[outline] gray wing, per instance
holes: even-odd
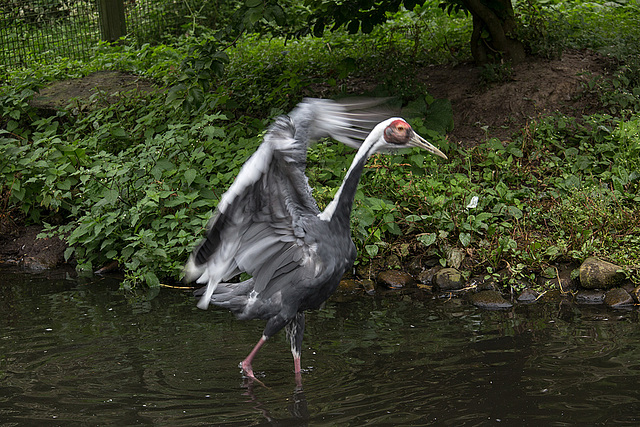
[[[296,138],[306,141],[307,148],[311,143],[328,136],[349,146],[359,148],[362,142],[376,125],[387,118],[397,116],[399,111],[388,108],[383,108],[382,104],[387,102],[389,98],[346,98],[338,101],[310,98],[306,98],[290,112],[289,116],[297,128]]]
[[[368,134],[367,127],[378,123],[367,119],[361,111],[370,108],[381,101],[353,101],[349,104],[327,100],[307,99],[301,103],[287,116],[279,117],[267,132],[261,145],[243,166],[235,181],[222,197],[209,224],[206,238],[195,248],[185,268],[185,279],[208,285],[198,305],[206,309],[218,284],[242,272],[253,275],[256,293],[262,292],[268,286],[275,287],[283,285],[276,279],[287,277],[289,272],[302,266],[308,267],[304,274],[316,276],[321,272],[321,263],[316,258],[313,239],[305,231],[305,222],[320,213],[305,175],[307,148],[319,138],[330,136],[348,145],[356,146]]]

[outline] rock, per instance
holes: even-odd
[[[339,282],[338,290],[345,292],[354,292],[357,290],[361,289],[361,285],[358,281],[351,279],[344,279]]]
[[[539,294],[538,292],[532,289],[528,288],[523,290],[517,298],[517,301],[521,303],[525,303],[526,304],[536,302],[538,298]]]
[[[586,289],[608,289],[613,287],[620,283],[625,277],[619,266],[599,259],[594,257],[591,257],[586,259],[580,267],[579,272],[581,286]]]
[[[417,276],[424,271],[425,267],[423,264],[423,257],[421,256],[417,256],[412,258],[411,259],[406,267],[407,271],[413,276]]]
[[[500,292],[495,291],[491,290],[484,290],[471,295],[470,299],[473,305],[477,307],[489,310],[495,310],[506,309],[510,308],[514,305],[505,299],[504,299]]]
[[[371,295],[375,294],[375,283],[373,280],[369,279],[365,279],[363,280],[362,281],[362,285],[366,294]]]
[[[625,279],[621,285],[620,287],[621,287],[625,290],[631,295],[632,295],[635,290],[635,285],[630,281],[632,280]]]
[[[442,269],[440,266],[438,266],[425,270],[419,274],[418,273],[417,279],[419,283],[426,285],[432,285],[433,283],[435,274]]]
[[[453,268],[443,268],[436,273],[434,277],[434,282],[439,288],[439,289],[444,291],[459,290],[465,287],[465,283],[463,278],[460,272]]]
[[[629,306],[633,304],[633,299],[629,293],[625,290],[621,288],[614,288],[607,291],[604,301],[605,304],[611,307],[622,307]]]
[[[336,302],[343,303],[354,301],[359,299],[361,296],[362,289],[359,281],[351,279],[342,279],[339,284],[337,290],[332,296],[332,300]]]
[[[382,272],[378,274],[377,279],[378,283],[389,288],[394,289],[402,288],[408,286],[415,284],[415,282],[412,277],[408,274],[400,271],[394,270],[388,270]]]
[[[601,304],[604,302],[605,294],[603,291],[597,291],[581,290],[577,292],[575,298],[575,302],[579,304]]]

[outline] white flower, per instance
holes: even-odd
[[[468,205],[467,204],[466,209],[473,209],[477,207],[479,199],[478,196],[473,196],[470,201]]]

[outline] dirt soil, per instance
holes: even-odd
[[[112,102],[125,93],[130,93],[134,91],[149,92],[157,89],[152,83],[138,76],[116,71],[101,71],[89,75],[83,78],[60,81],[55,82],[40,91],[38,96],[34,98],[31,104],[41,110],[42,115],[55,114],[55,110],[75,108],[83,108],[93,103],[103,106]]]
[[[456,66],[441,66],[429,68],[419,77],[427,86],[430,94],[436,98],[446,98],[451,101],[454,117],[454,130],[448,134],[449,140],[467,148],[474,146],[490,137],[495,137],[503,141],[508,140],[516,133],[526,126],[526,123],[544,114],[558,112],[575,117],[596,112],[599,107],[599,101],[595,95],[586,90],[586,83],[595,78],[607,74],[610,63],[604,56],[588,51],[571,51],[565,53],[560,59],[548,60],[533,57],[513,68],[513,73],[508,82],[485,85],[481,84],[480,70],[472,64],[463,64]]]
[[[9,220],[4,220],[0,222],[0,266],[4,265],[19,265],[25,269],[36,270],[44,270],[54,268],[58,266],[64,262],[64,252],[67,246],[65,242],[56,237],[40,239],[36,237],[42,230],[42,226],[20,226]]]
[[[523,129],[529,121],[543,114],[558,112],[576,117],[595,112],[600,107],[597,98],[585,88],[587,82],[597,76],[606,76],[610,64],[606,58],[589,51],[564,52],[563,58],[551,60],[532,58],[514,67],[508,82],[488,84],[481,84],[480,70],[472,64],[447,65],[426,67],[416,77],[426,85],[430,94],[436,98],[445,98],[451,100],[454,116],[454,130],[448,134],[449,141],[467,148],[472,147],[490,137],[508,140]],[[72,101],[85,106],[95,102],[107,102],[125,92],[134,90],[143,91],[157,90],[153,85],[139,77],[117,72],[106,71],[93,74],[84,78],[57,82],[42,90],[33,105],[43,110],[54,110],[67,107]],[[11,219],[0,216],[0,263],[18,263],[30,268],[45,268],[54,267],[63,260],[64,243],[57,239],[40,240],[35,238],[39,231],[37,227],[18,227]],[[364,82],[352,83],[365,87]]]

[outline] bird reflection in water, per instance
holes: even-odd
[[[304,393],[302,387],[296,386],[287,409],[292,417],[285,419],[278,419],[271,416],[270,412],[258,398],[255,393],[254,386],[258,385],[267,389],[262,383],[253,378],[245,377],[243,381],[242,387],[246,389],[243,395],[249,397],[254,409],[261,413],[270,425],[305,425],[308,421],[310,417],[307,401]]]

